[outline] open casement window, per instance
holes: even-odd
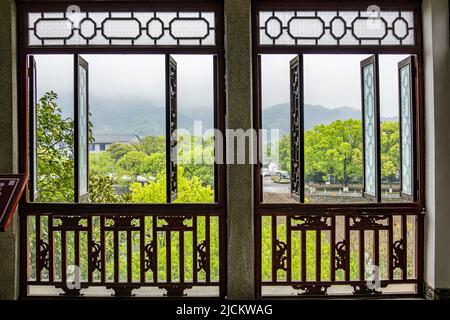
[[[38,190],[37,155],[37,69],[36,62],[34,56],[29,56],[28,75],[29,97],[29,119],[30,123],[29,140],[29,146],[30,160],[29,164],[32,175],[30,177],[30,201],[34,201],[38,195]]]
[[[416,73],[414,56],[412,56],[398,63],[399,80],[399,113],[400,135],[400,183],[401,197],[412,201],[416,201],[416,171],[414,165],[416,161],[415,142],[415,135],[416,89]]]
[[[177,126],[177,63],[170,55],[166,55],[166,131],[166,152],[167,162],[166,166],[167,184],[167,202],[171,203],[177,199],[178,195],[178,177],[177,154],[177,132],[176,134]]]
[[[74,79],[75,91],[74,133],[75,173],[75,202],[88,202],[89,198],[89,171],[88,166],[89,148],[89,89],[88,84],[89,68],[88,64],[83,58],[78,55],[75,55],[74,63]]]
[[[304,109],[303,86],[303,59],[302,55],[299,55],[290,61],[290,124],[291,146],[291,196],[303,204],[304,201],[304,129]]]
[[[379,151],[380,153],[380,132],[379,101],[378,64],[378,58],[376,55],[368,58],[361,62],[361,77],[362,99],[363,138],[363,178],[364,184],[363,195],[371,200],[381,202],[381,192],[380,177],[381,173]]]

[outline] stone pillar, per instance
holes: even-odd
[[[426,201],[427,213],[425,227],[425,291],[428,298],[436,299],[449,297],[450,289],[450,216],[449,188],[450,178],[450,133],[449,129],[450,117],[450,104],[449,93],[450,89],[449,10],[447,0],[423,0],[424,61],[425,65],[425,109],[426,179]]]
[[[0,120],[0,173],[5,174],[9,174],[17,172],[17,77],[16,54],[16,12],[14,0],[1,0],[0,5]],[[19,264],[18,253],[18,219],[16,215],[7,232],[4,233],[0,232],[0,299],[16,299],[18,296],[18,269]]]
[[[228,260],[227,264],[228,272],[227,294],[230,299],[253,299],[255,295],[254,270],[254,238],[253,185],[253,167],[247,160],[246,164],[227,164],[228,237]],[[252,71],[251,0],[224,0],[224,7],[226,69],[227,129],[242,129],[246,131],[253,128],[252,122]],[[236,145],[228,138],[227,143],[227,155],[236,154]]]

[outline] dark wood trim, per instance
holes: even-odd
[[[214,117],[216,122],[215,129],[217,129],[221,132],[223,139],[223,144],[220,146],[223,157],[223,163],[218,165],[217,166],[218,175],[215,182],[218,186],[217,190],[218,194],[217,199],[219,206],[226,207],[227,192],[226,183],[226,167],[225,163],[226,159],[226,115],[226,97],[225,93],[226,89],[225,82],[225,65],[224,42],[224,33],[223,4],[216,9],[216,29],[218,52],[216,53],[217,61],[216,77],[214,78],[217,82],[216,87],[217,91],[216,95],[217,103],[215,110],[214,109],[215,115]],[[224,227],[226,231],[226,224]]]
[[[329,204],[303,205],[281,206],[276,204],[266,205],[264,207],[255,209],[255,214],[264,216],[267,215],[284,215],[288,214],[301,215],[319,215],[336,213],[340,215],[363,214],[395,214],[406,213],[404,214],[419,213],[423,213],[422,207],[418,204],[410,204],[403,206],[398,204],[394,205],[387,203],[373,203],[371,204],[337,205]]]
[[[361,105],[362,115],[362,137],[363,145],[362,149],[363,159],[363,174],[362,176],[364,189],[363,194],[364,197],[376,202],[381,202],[381,162],[380,158],[381,154],[380,149],[380,122],[379,75],[379,60],[378,55],[374,55],[361,62],[361,95],[362,101]],[[374,131],[375,135],[374,140],[374,152],[375,162],[374,166],[375,174],[375,194],[373,195],[366,193],[366,174],[365,161],[366,157],[365,146],[365,108],[364,85],[364,68],[373,65],[374,105]]]
[[[78,5],[83,10],[88,10],[94,12],[100,12],[106,10],[128,11],[131,7],[136,12],[149,10],[162,12],[163,11],[171,11],[175,10],[180,11],[205,10],[216,10],[223,6],[223,0],[177,0],[161,1],[133,0],[129,1],[125,0],[93,0],[89,1],[85,0],[77,0],[69,1],[65,0],[61,1],[57,0],[18,0],[17,7],[29,11],[44,10],[48,12],[65,11],[71,5]]]
[[[256,150],[258,155],[257,160],[257,165],[255,166],[254,181],[254,196],[255,202],[260,203],[264,202],[263,195],[263,186],[262,167],[262,163],[263,155],[261,133],[258,129],[262,129],[262,112],[253,112],[253,125],[256,131],[257,137],[258,137],[257,142]],[[256,61],[252,64],[256,64],[256,68],[253,73],[253,78],[254,88],[253,93],[254,105],[253,109],[257,108],[258,110],[262,110],[262,78],[261,59],[261,55],[257,55],[253,57]]]
[[[177,128],[177,102],[178,98],[177,79],[177,64],[173,56],[166,54],[165,59],[166,105],[166,178],[166,202],[171,203],[175,201],[178,196],[178,185],[176,190],[172,190],[173,176],[178,183],[178,171],[177,158],[174,159],[173,151],[178,149],[172,147],[172,144],[177,142],[173,136]],[[174,81],[175,96],[174,101],[172,99],[172,81]],[[172,128],[172,118],[175,118],[175,129]],[[175,172],[172,171],[173,167],[175,163]],[[172,71],[174,71],[174,75],[172,78]]]
[[[29,97],[28,102],[29,109],[28,110],[30,116],[29,121],[29,158],[30,158],[28,163],[29,167],[29,171],[31,174],[29,178],[29,195],[30,201],[34,201],[36,197],[37,183],[37,171],[38,167],[37,164],[37,136],[36,134],[37,126],[37,69],[36,62],[34,56],[30,55],[28,58],[28,66],[27,70],[28,78]]]
[[[19,204],[20,200],[28,182],[28,176],[25,174],[14,174],[10,175],[0,175],[0,179],[4,179],[3,183],[8,184],[9,182],[15,182],[12,187],[12,190],[8,190],[3,190],[3,197],[0,203],[0,232],[5,232],[10,224]],[[4,188],[8,189],[8,185],[4,187],[0,187],[0,190]]]
[[[346,0],[342,1],[336,0],[323,0],[319,1],[315,0],[303,0],[300,2],[297,0],[284,0],[280,1],[268,0],[253,0],[253,6],[258,10],[288,10],[293,8],[325,10],[337,10],[335,9],[344,10],[366,10],[368,6],[375,4],[372,0]],[[420,8],[421,4],[421,0],[398,0],[394,1],[390,0],[380,0],[375,3],[377,5],[382,9],[398,9],[410,9],[412,10]]]
[[[379,46],[328,46],[324,45],[318,46],[301,46],[303,45],[296,46],[292,45],[280,46],[265,46],[261,45],[258,49],[258,54],[372,54],[376,53],[381,54],[417,54],[420,50],[415,46],[403,46],[399,47]]]
[[[100,47],[66,47],[62,48],[46,47],[27,47],[26,13],[31,10],[49,10],[59,11],[66,8],[69,2],[54,1],[23,1],[18,4],[18,38],[19,56],[25,57],[29,54],[211,54],[217,57],[216,79],[217,83],[215,98],[217,102],[214,118],[216,122],[215,127],[223,133],[225,132],[225,85],[224,38],[223,4],[221,0],[217,1],[212,0],[176,1],[159,2],[155,1],[89,1],[79,1],[79,3],[88,5],[89,9],[101,11],[107,9],[112,10],[129,9],[131,4],[134,10],[146,10],[150,9],[162,11],[173,10],[181,11],[204,10],[211,10],[215,12],[216,28],[216,46],[192,46],[172,47],[168,46],[146,47],[115,46],[110,48]],[[216,201],[225,209],[226,198],[225,173],[225,164],[217,166],[216,183],[218,192]],[[28,155],[21,150],[24,146],[28,146],[28,140],[19,138],[19,163],[22,171],[27,170]],[[19,137],[21,132],[28,132],[27,128],[20,127],[24,122],[19,120]],[[22,89],[19,100],[28,98],[28,94]],[[224,159],[226,159],[225,146],[226,142],[224,133],[223,151]],[[21,109],[18,117],[26,116]],[[18,81],[20,86],[22,81]]]
[[[109,0],[77,1],[40,0],[32,1],[24,0],[17,3],[17,12],[23,26],[22,35],[18,35],[22,38],[21,46],[26,54],[124,54],[218,54],[224,52],[223,4],[223,0],[189,0],[151,1],[139,0],[129,1],[125,0],[113,1]],[[200,46],[187,45],[185,46],[173,46],[169,45],[165,46],[128,46],[116,45],[108,47],[102,46],[54,46],[44,47],[27,45],[28,34],[26,25],[28,12],[36,11],[57,12],[66,11],[67,7],[74,4],[79,6],[83,10],[88,10],[92,12],[101,12],[106,10],[129,11],[131,7],[134,12],[147,11],[149,10],[162,12],[167,11],[175,11],[188,12],[196,10],[214,11],[216,20],[215,33],[216,45]]]
[[[26,28],[24,18],[17,9],[18,14],[17,21],[17,54],[18,76],[17,82],[18,90],[18,106],[17,110],[18,126],[18,162],[19,172],[29,174],[29,169],[27,164],[29,159],[28,148],[28,131],[29,133],[28,122],[29,117],[28,113],[29,107],[28,95],[29,97],[27,78],[27,55],[24,53],[25,41],[24,37]],[[29,262],[28,258],[29,254],[28,223],[28,217],[20,215],[20,206],[28,201],[29,192],[24,192],[20,200],[19,209],[19,222],[20,226],[19,241],[20,252],[19,261],[19,297],[23,298],[27,296],[29,291],[28,287],[26,283],[29,272]]]
[[[417,106],[416,129],[416,145],[417,157],[416,172],[418,181],[415,182],[418,187],[417,196],[417,202],[421,203],[425,209],[426,198],[425,195],[425,101],[424,94],[425,90],[424,77],[425,77],[424,72],[423,34],[422,23],[422,11],[418,9],[416,16],[416,25],[418,44],[420,50],[416,57],[417,63],[416,68],[417,72],[416,87]]]
[[[220,121],[220,117],[218,112],[219,106],[219,85],[218,76],[219,72],[218,68],[218,58],[215,54],[213,57],[213,119],[214,129],[218,129]],[[219,179],[219,169],[220,164],[217,163],[216,158],[218,151],[223,149],[223,140],[221,146],[214,136],[215,141],[214,142],[214,154],[215,158],[214,165],[214,187],[213,185],[214,193],[214,202],[217,203],[220,201],[219,196],[219,184],[217,183]]]
[[[217,78],[215,97],[217,101],[215,108],[215,127],[225,133],[225,74],[223,1],[194,0],[190,1],[113,1],[83,1],[79,2],[95,11],[101,11],[113,8],[118,11],[132,8],[137,11],[152,10],[166,11],[171,10],[182,11],[205,10],[215,12],[216,26],[215,36],[216,40],[216,46],[188,46],[176,47],[170,46],[144,47],[115,46],[110,48],[90,47],[66,47],[62,48],[46,47],[27,47],[27,38],[26,13],[30,10],[39,10],[60,11],[75,2],[45,1],[20,1],[17,5],[17,15],[18,23],[17,34],[19,77],[18,81],[19,91],[18,125],[19,139],[18,148],[20,172],[28,173],[29,146],[28,139],[28,113],[29,109],[27,75],[27,55],[32,54],[183,54],[206,54],[215,55],[217,62],[217,67],[214,71]],[[20,298],[28,298],[29,291],[27,275],[29,274],[28,247],[28,217],[35,214],[39,215],[60,216],[73,214],[78,216],[87,217],[97,214],[103,222],[107,217],[114,217],[126,215],[138,218],[145,216],[163,216],[168,215],[176,217],[214,216],[219,218],[219,230],[220,279],[218,283],[211,283],[220,286],[220,297],[225,298],[227,290],[226,286],[227,280],[227,260],[226,192],[225,165],[218,165],[216,181],[218,192],[218,202],[209,204],[98,204],[76,203],[39,203],[27,202],[27,198],[23,196],[19,207],[20,223],[20,246],[21,250],[20,261]],[[225,139],[223,149],[225,158]]]
[[[359,1],[335,1],[325,0],[320,2],[308,0],[304,1],[300,4],[296,1],[284,0],[286,1],[260,0],[253,0],[253,15],[252,24],[255,35],[253,38],[253,56],[255,61],[253,62],[253,75],[254,83],[258,83],[259,79],[259,68],[256,62],[256,56],[263,54],[412,54],[417,56],[417,96],[418,112],[416,121],[417,125],[416,135],[417,139],[417,164],[416,168],[418,180],[417,202],[421,204],[422,208],[425,206],[424,145],[424,139],[423,84],[422,33],[421,20],[421,5],[419,0],[391,1],[381,1],[378,5],[391,9],[410,9],[414,11],[415,15],[415,26],[417,43],[413,46],[317,46],[258,46],[258,10],[271,8],[275,10],[298,8],[334,9],[341,9],[345,8],[354,9],[363,2]],[[254,89],[254,106],[253,110],[254,124],[256,130],[261,129],[261,124],[257,121],[260,117],[261,110],[256,89]],[[257,210],[265,207],[260,198],[262,197],[258,181],[255,178],[255,206]],[[296,204],[277,204],[277,206],[284,207],[292,207]],[[260,168],[255,165],[255,176],[259,176]],[[303,205],[298,205],[298,209],[302,209]],[[366,3],[363,8],[368,8]],[[316,204],[310,204],[312,207]]]
[[[304,182],[304,172],[305,168],[304,163],[304,76],[303,55],[300,54],[290,61],[290,133],[291,139],[290,143],[291,151],[290,167],[291,175],[291,196],[299,202],[304,203],[305,193]],[[293,92],[293,74],[295,68],[298,68],[298,84],[297,93]],[[298,166],[298,187],[297,194],[293,191],[295,183],[293,179],[293,174],[295,170],[295,165]],[[299,144],[296,148],[296,143],[293,138],[295,131],[299,138]],[[298,127],[294,122],[293,115],[297,113],[298,117]],[[297,152],[298,161],[297,165],[293,160],[296,152]],[[296,97],[295,94],[297,94],[298,101],[295,101]]]
[[[199,54],[219,54],[223,53],[223,49],[217,47],[199,46],[168,47],[161,46],[155,47],[146,46],[132,47],[121,46],[103,47],[94,46],[84,47],[66,46],[64,47],[28,47],[24,49],[27,54],[174,54],[194,55]]]
[[[165,213],[176,214],[181,214],[193,212],[197,212],[200,214],[205,214],[209,212],[225,213],[225,208],[215,204],[107,204],[85,203],[24,203],[19,206],[20,211],[19,214],[41,213],[52,214],[59,214],[63,213],[68,214],[86,215],[95,214],[117,214],[121,213],[132,214],[150,214],[160,215]]]

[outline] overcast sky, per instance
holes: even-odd
[[[164,55],[83,55],[90,65],[90,95],[98,97],[107,96],[108,98],[132,96],[149,102],[154,106],[164,106],[165,97],[164,66]],[[305,103],[313,105],[321,105],[328,108],[347,106],[360,109],[361,102],[360,89],[360,61],[369,55],[304,55]],[[213,56],[204,56],[174,55],[178,68],[178,81],[179,99],[178,104],[181,109],[194,107],[211,108],[213,101]],[[73,97],[73,64],[71,55],[55,55],[51,56],[37,56],[39,95],[51,89],[59,94],[61,103],[71,109]],[[264,55],[262,59],[263,89],[263,108],[289,101],[289,61],[295,56],[291,55]],[[380,56],[380,77],[381,115],[385,117],[398,116],[398,104],[397,63],[407,56]]]
[[[163,107],[165,103],[165,55],[81,55],[89,64],[90,95],[99,98],[105,97],[109,99],[129,96],[141,100],[146,100],[154,106]],[[173,55],[177,62],[178,76],[178,102],[179,108],[202,108],[212,110],[213,100],[213,57],[209,55]],[[73,55],[50,55],[45,56],[36,56],[38,71],[38,88],[40,96],[48,90],[53,90],[58,94],[65,105],[72,106],[73,94]]]
[[[304,85],[305,103],[312,105],[321,105],[328,108],[351,107],[361,109],[360,61],[370,56],[368,55],[304,55]],[[296,55],[263,55],[262,60],[262,97],[263,109],[276,104],[289,102],[289,62]],[[398,115],[398,76],[397,63],[408,56],[382,55],[380,59],[380,100],[381,116],[390,117]]]

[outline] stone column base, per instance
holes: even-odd
[[[450,300],[450,289],[436,288],[436,289],[425,283],[424,286],[424,290],[425,298],[429,300]]]

